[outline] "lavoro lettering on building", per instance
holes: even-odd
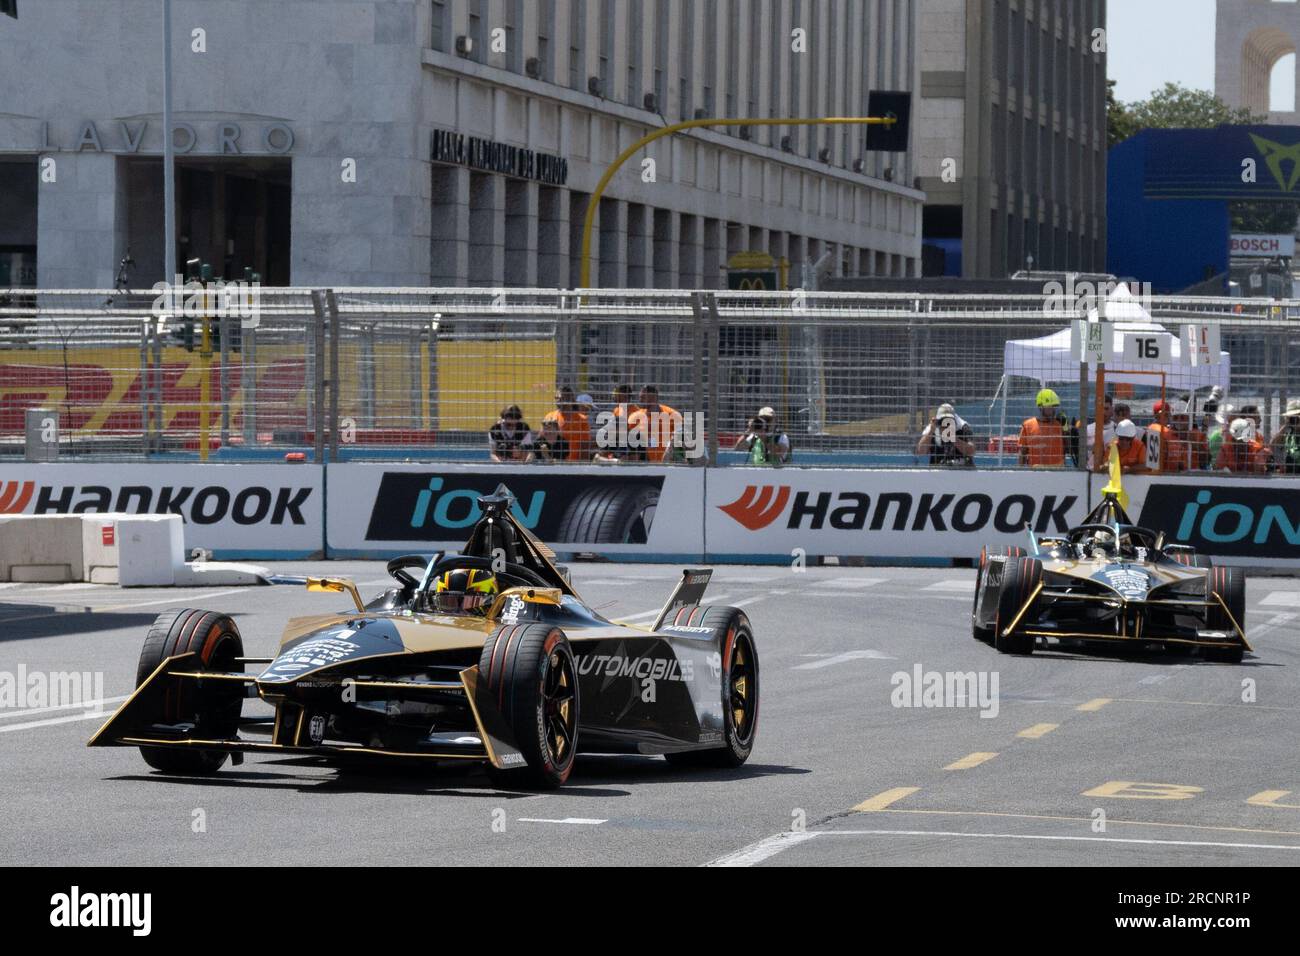
[[[312,494],[313,488],[251,486],[236,490],[219,485],[197,486],[163,486],[157,489],[144,485],[123,486],[115,490],[107,486],[86,485],[82,486],[40,486],[32,514],[128,513],[133,514],[179,514],[188,522],[198,525],[213,525],[228,519],[239,525],[306,525],[302,509]]]

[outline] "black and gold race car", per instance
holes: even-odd
[[[397,585],[365,606],[352,582],[342,578],[302,578],[308,589],[351,594],[354,609],[288,621],[275,658],[246,658],[238,627],[226,613],[190,609],[161,615],[148,633],[139,662],[136,691],[89,741],[91,746],[138,746],[148,765],[173,774],[207,774],[250,753],[314,756],[342,763],[362,759],[481,762],[499,783],[554,787],[567,780],[579,752],[662,754],[672,763],[736,767],[747,760],[756,737],[759,707],[759,662],[750,622],[739,608],[701,605],[711,571],[688,569],[650,628],[609,621],[584,603],[548,548],[514,519],[510,492],[501,488],[478,501],[482,513],[462,554],[398,557],[387,565]],[[256,697],[272,707],[271,714],[245,715],[245,702]]]
[[[1167,542],[1164,534],[1132,524],[1115,493],[1108,493],[1082,523],[1062,536],[1029,536],[1030,547],[984,548],[979,559],[972,618],[973,636],[1008,654],[1031,654],[1037,645],[1052,640],[1065,645],[1117,644],[1199,648],[1208,660],[1236,663],[1250,647],[1245,634],[1245,575],[1240,568],[1215,566],[1211,559],[1190,547]]]

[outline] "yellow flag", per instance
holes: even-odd
[[[1107,494],[1115,494],[1121,506],[1127,510],[1129,499],[1122,485],[1122,468],[1120,462],[1117,443],[1112,442],[1109,447],[1108,463],[1109,467],[1109,482],[1102,490],[1103,496]]]

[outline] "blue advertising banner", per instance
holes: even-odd
[[[1300,126],[1259,125],[1255,126],[1225,126],[1207,130],[1147,130],[1140,134],[1145,141],[1145,171],[1143,195],[1149,199],[1220,199],[1234,201],[1300,201]]]

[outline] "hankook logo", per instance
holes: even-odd
[[[1036,497],[1020,493],[998,497],[976,492],[966,494],[887,492],[876,495],[850,491],[795,491],[789,486],[750,486],[735,501],[717,507],[749,531],[759,531],[772,525],[784,514],[786,530],[863,530],[975,532],[989,527],[1006,534],[1021,532],[1028,525],[1038,533],[1068,531],[1068,514],[1079,499],[1074,495]]]

